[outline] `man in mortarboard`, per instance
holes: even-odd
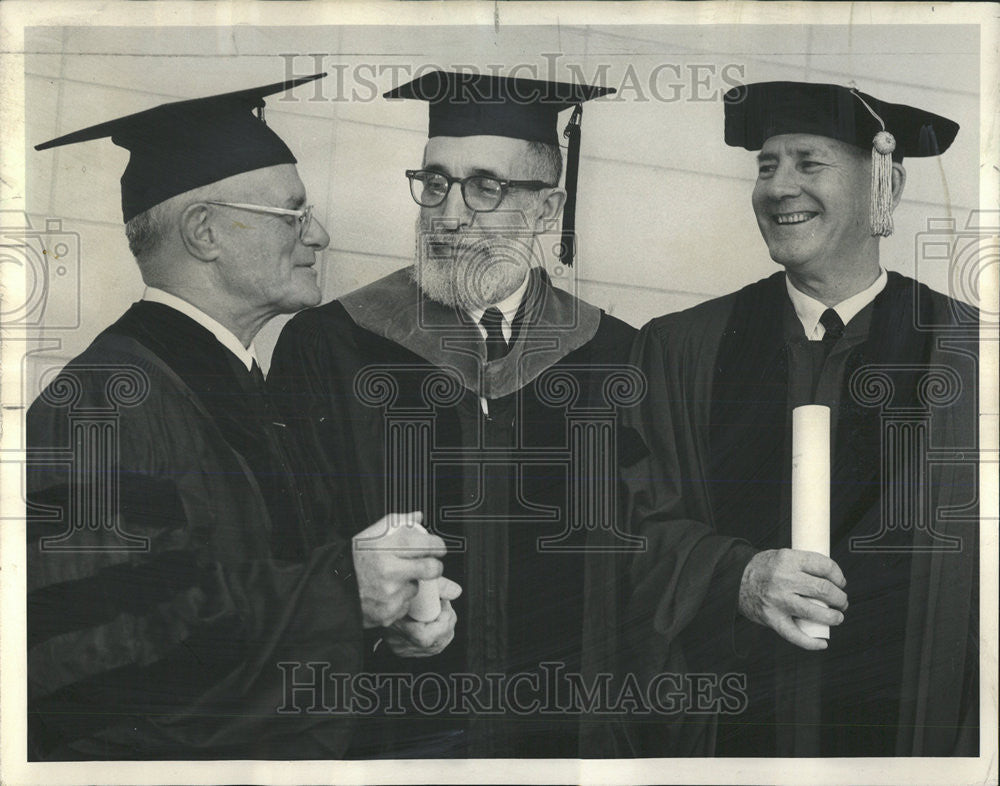
[[[392,705],[384,694],[368,728],[359,728],[352,751],[355,756],[434,757],[579,757],[579,713],[552,705],[553,671],[579,676],[585,637],[592,652],[609,642],[598,627],[610,618],[587,605],[595,600],[613,607],[621,593],[595,577],[614,555],[588,553],[589,539],[607,536],[617,497],[613,447],[585,467],[574,459],[573,434],[588,416],[614,420],[614,395],[606,392],[625,363],[634,329],[551,284],[540,248],[558,246],[562,265],[573,258],[573,216],[582,103],[612,91],[600,87],[434,71],[385,95],[429,101],[429,132],[420,166],[405,173],[418,212],[416,262],[334,302],[303,312],[286,325],[275,349],[269,382],[288,421],[311,441],[315,466],[347,534],[371,516],[419,509],[426,525],[446,540],[445,575],[462,585],[455,641],[441,655],[407,662],[397,657],[425,654],[403,621],[373,636],[368,659],[374,672],[408,672],[413,689]],[[565,187],[560,187],[559,113],[571,110]],[[590,514],[598,517],[596,532],[583,524]]]
[[[784,270],[732,294],[650,321],[637,339],[633,360],[646,371],[650,395],[625,418],[643,438],[651,453],[626,470],[631,525],[656,545],[633,562],[628,624],[635,662],[645,671],[730,675],[741,699],[693,708],[681,723],[635,725],[638,749],[647,755],[794,756],[976,755],[978,748],[976,467],[969,462],[929,464],[928,444],[945,453],[975,450],[976,440],[976,310],[881,266],[879,248],[905,184],[903,158],[941,155],[957,135],[956,122],[835,85],[774,82],[748,85],[726,93],[725,142],[759,152],[752,206],[769,254]],[[830,555],[791,549],[791,409],[810,403],[831,408]],[[810,634],[806,621],[831,627],[828,641]]]
[[[361,668],[362,624],[388,623],[405,612],[418,580],[440,575],[442,545],[429,536],[383,522],[385,541],[409,547],[403,555],[387,550],[355,562],[349,539],[328,537],[319,545],[301,490],[291,472],[293,445],[286,443],[256,362],[253,337],[271,317],[319,303],[315,255],[330,239],[312,212],[291,151],[263,121],[264,98],[322,75],[232,93],[166,104],[46,142],[39,149],[108,137],[131,152],[121,188],[125,232],[147,287],[143,297],[59,373],[28,411],[28,745],[31,760],[112,759],[295,759],[337,757],[345,751],[352,727],[345,704],[328,713],[305,712],[303,707],[330,704],[323,696],[304,697],[288,687],[309,683],[308,662],[345,674]],[[376,615],[360,607],[358,584],[382,603]]]

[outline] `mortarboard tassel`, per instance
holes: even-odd
[[[884,121],[861,97],[853,87],[852,92],[878,122],[882,130],[875,134],[872,144],[872,166],[870,200],[870,217],[871,235],[875,237],[887,237],[893,233],[892,208],[892,161],[891,156],[896,146],[895,138],[886,130]]]
[[[566,199],[563,212],[562,235],[559,257],[562,264],[570,268],[573,264],[575,253],[575,214],[582,113],[582,105],[577,104],[563,135],[568,141],[565,183]]]

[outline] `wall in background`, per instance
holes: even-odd
[[[267,120],[297,154],[301,176],[332,241],[321,262],[324,300],[332,299],[411,262],[417,209],[409,197],[403,171],[419,164],[426,131],[426,106],[418,102],[384,101],[379,95],[423,68],[498,70],[567,81],[580,77],[619,88],[618,95],[585,106],[578,211],[579,258],[573,271],[555,270],[557,282],[636,326],[661,313],[679,310],[761,278],[774,270],[753,218],[749,199],[756,171],[754,154],[723,144],[721,94],[734,83],[780,79],[849,84],[888,101],[913,104],[957,120],[962,127],[953,148],[942,158],[908,161],[908,185],[895,219],[896,234],[881,244],[884,267],[914,275],[940,291],[954,290],[945,263],[918,263],[920,237],[930,219],[955,218],[961,227],[979,201],[979,28],[956,26],[644,26],[638,27],[402,27],[34,28],[26,35],[27,234],[67,232],[66,273],[52,284],[44,319],[48,325],[78,323],[27,357],[25,400],[33,399],[41,373],[75,355],[142,293],[142,284],[122,231],[118,181],[128,154],[105,139],[37,153],[30,145],[92,124],[168,101],[230,91],[325,69],[331,77],[267,105]],[[277,319],[262,332],[258,346],[266,361],[284,319]],[[4,228],[18,217],[4,210]]]

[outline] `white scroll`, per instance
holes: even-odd
[[[418,584],[418,592],[411,600],[408,614],[412,619],[422,622],[431,622],[439,617],[442,609],[438,589],[438,579],[420,580]],[[421,525],[414,522],[413,526],[419,530],[426,533],[426,529]]]
[[[817,552],[830,557],[830,408],[822,405],[805,405],[794,408],[792,415],[792,482],[791,507],[792,549]],[[829,626],[797,618],[796,623],[802,632],[814,638],[829,639]],[[822,601],[811,599],[816,604],[826,606]]]
[[[422,622],[429,622],[435,620],[441,613],[441,606],[438,588],[438,582],[435,578],[431,580],[420,580],[418,591],[411,601],[409,609],[409,616],[415,620]]]

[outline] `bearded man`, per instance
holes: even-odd
[[[276,347],[268,383],[310,458],[309,472],[318,478],[317,500],[336,500],[333,513],[345,533],[352,533],[375,512],[422,511],[425,525],[448,544],[444,574],[462,585],[455,641],[439,655],[405,632],[405,621],[380,632],[367,651],[372,670],[418,675],[400,695],[380,694],[368,728],[356,734],[353,755],[411,758],[456,756],[577,757],[580,713],[544,711],[546,682],[554,671],[578,675],[585,636],[604,643],[609,638],[584,625],[614,618],[587,605],[591,600],[614,605],[620,594],[597,574],[609,567],[610,556],[586,549],[599,535],[616,541],[614,444],[600,456],[608,465],[578,466],[588,449],[575,443],[585,412],[591,425],[615,424],[615,394],[605,392],[615,379],[628,383],[625,363],[634,329],[552,285],[536,252],[564,208],[562,262],[570,264],[581,103],[611,90],[569,84],[434,72],[385,95],[430,101],[430,127],[421,168],[405,172],[419,211],[416,263],[327,305],[302,312],[286,326]],[[558,113],[573,106],[565,190],[559,186],[562,165],[556,134]],[[426,660],[399,660],[399,656],[434,655]]]

